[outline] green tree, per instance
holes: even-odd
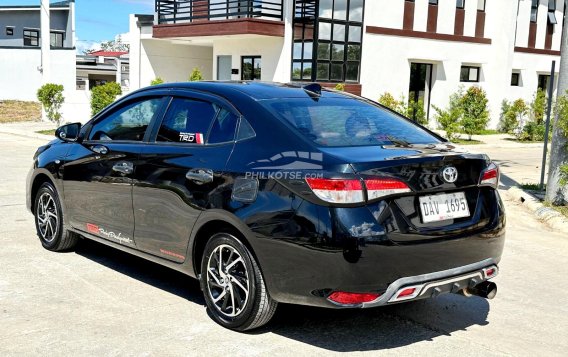
[[[161,77],[157,77],[151,81],[151,86],[162,84],[164,83],[164,81]]]
[[[511,104],[507,102],[507,106],[503,102],[501,116],[499,126],[499,131],[505,133],[518,135],[520,131],[518,127],[523,125],[525,121],[526,116],[529,111],[529,108],[523,99],[518,99]],[[503,113],[504,109],[506,111]]]
[[[113,103],[116,99],[116,97],[122,94],[122,90],[119,84],[115,82],[109,82],[103,85],[94,87],[91,92],[91,112],[93,116],[97,114],[101,111],[107,106]]]
[[[468,135],[469,140],[471,140],[473,135],[480,132],[485,129],[489,121],[488,100],[484,90],[476,86],[472,86],[465,93],[461,100],[461,105],[463,109],[463,114],[461,122],[461,127],[464,133]]]
[[[446,109],[442,109],[434,105],[432,106],[436,113],[436,119],[441,129],[446,132],[446,138],[450,141],[455,141],[458,137],[458,133],[460,128],[460,124],[463,114],[462,100],[463,94],[463,87],[460,87],[457,92],[450,95],[448,107]]]
[[[59,127],[62,117],[60,111],[65,99],[63,95],[64,87],[61,85],[51,83],[47,83],[38,89],[37,94],[37,98],[42,104],[49,120],[55,123]]]
[[[203,77],[201,72],[199,68],[198,67],[194,67],[192,71],[189,78],[189,81],[199,81],[203,80]]]

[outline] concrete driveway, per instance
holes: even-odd
[[[197,282],[178,273],[92,242],[83,241],[73,253],[51,253],[42,248],[36,236],[32,216],[25,210],[25,178],[34,150],[43,141],[0,133],[0,314],[0,355],[158,355],[162,356],[177,355],[314,355],[350,352],[373,355],[510,355],[521,356],[544,355],[565,355],[568,348],[568,295],[565,290],[568,282],[568,237],[552,232],[511,201],[506,200],[508,215],[508,237],[499,277],[495,280],[499,286],[497,298],[489,302],[484,299],[447,295],[436,299],[370,310],[339,311],[283,305],[271,324],[253,333],[240,334],[219,327],[208,317]],[[495,159],[508,160],[507,156],[516,157],[514,150],[499,150]]]

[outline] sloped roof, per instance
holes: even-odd
[[[114,57],[120,57],[120,56],[128,54],[128,52],[118,51],[108,51],[101,50],[97,51],[91,52],[87,55],[91,56],[95,56]]]

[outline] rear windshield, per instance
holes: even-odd
[[[323,97],[316,100],[309,98],[299,98],[261,101],[266,108],[276,116],[290,123],[300,132],[319,146],[364,146],[402,144],[423,144],[440,143],[438,139],[417,125],[382,108],[356,99],[328,98]]]

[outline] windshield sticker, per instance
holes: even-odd
[[[204,143],[203,137],[203,133],[192,133],[180,132],[179,135],[179,140],[180,142],[184,142],[202,144]]]

